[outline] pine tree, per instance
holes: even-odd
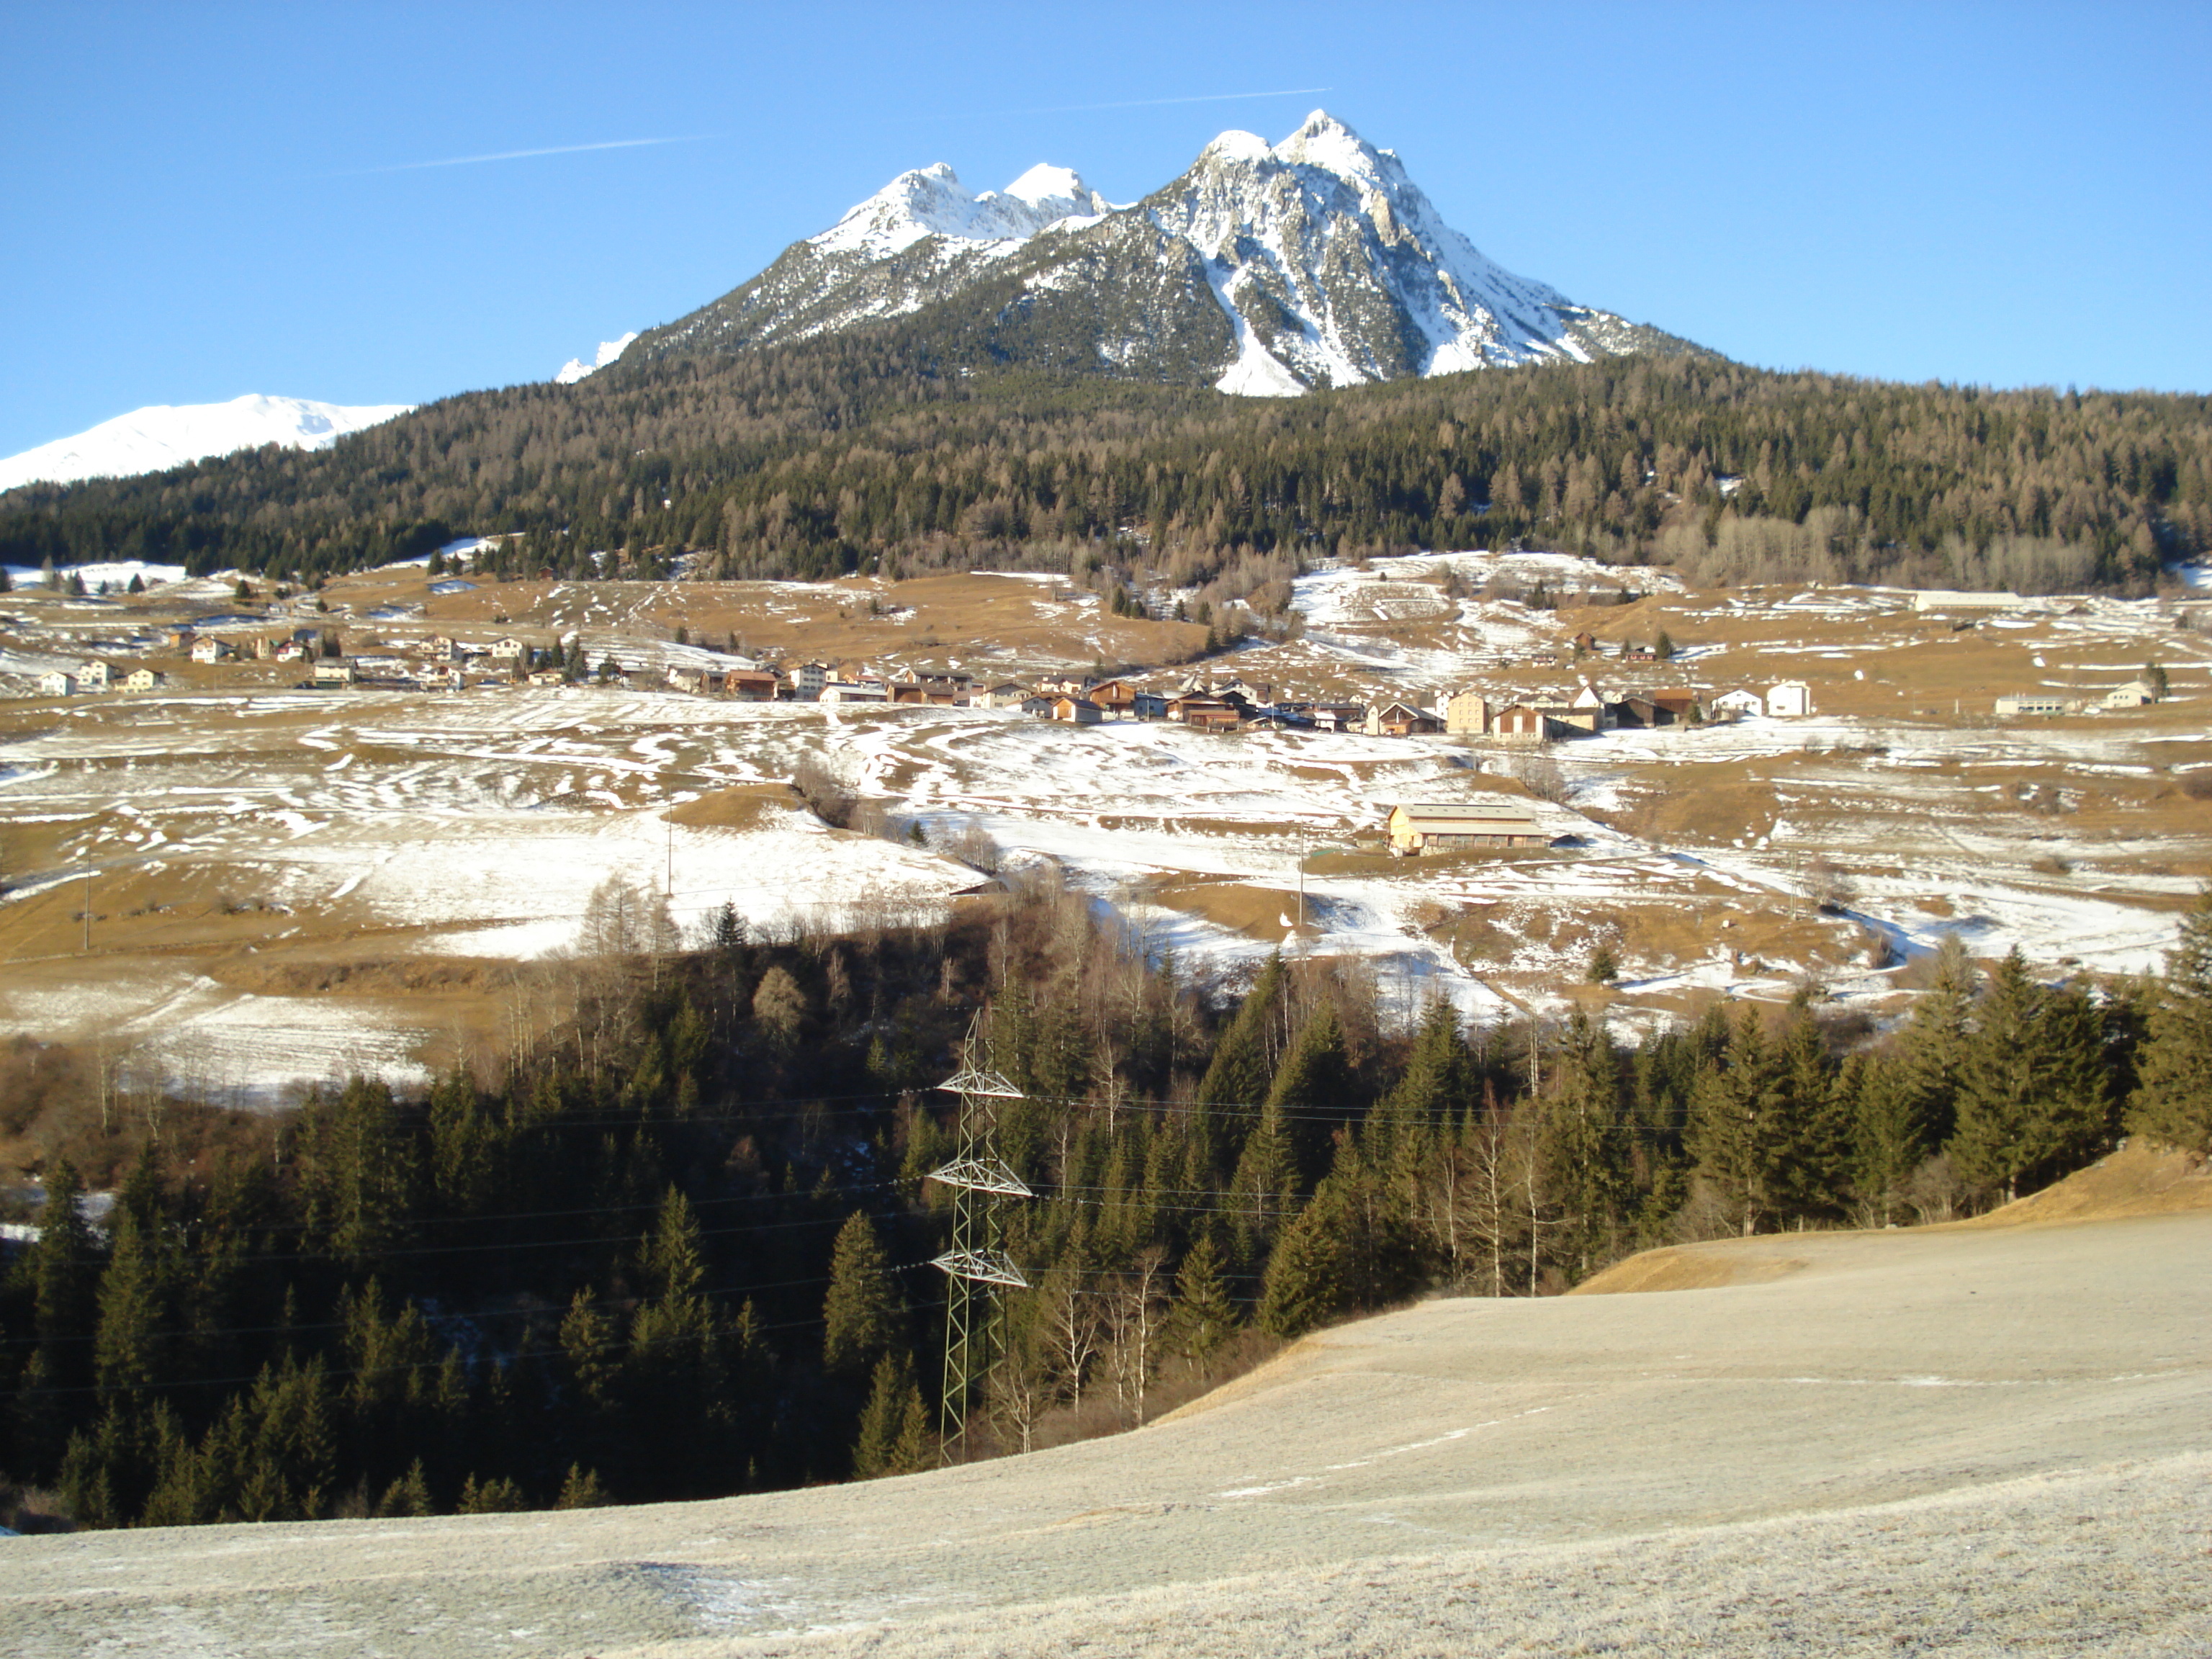
[[[1210,1233],[1201,1232],[1186,1252],[1176,1275],[1174,1302],[1169,1316],[1174,1346],[1201,1370],[1242,1323],[1224,1279],[1222,1254]]]
[[[885,1352],[875,1366],[870,1395],[861,1413],[859,1433],[853,1455],[853,1472],[857,1480],[918,1472],[928,1466],[931,1455],[927,1411],[910,1358],[902,1349]]]
[[[32,1328],[36,1345],[16,1383],[14,1472],[20,1477],[50,1478],[59,1468],[72,1428],[89,1417],[94,1376],[93,1350],[101,1267],[93,1231],[82,1212],[82,1186],[73,1163],[63,1155],[49,1171],[40,1237],[19,1270],[30,1283]]]
[[[1286,978],[1279,953],[1272,957],[1217,1045],[1196,1095],[1199,1103],[1209,1106],[1255,1106],[1266,1098],[1274,1066],[1270,1039]]]
[[[2025,1183],[2049,1179],[2085,1161],[2107,1132],[2108,1104],[2096,1012],[2086,994],[2072,985],[2052,991],[2034,982],[2017,947],[2000,963],[1978,1010],[1978,1024],[1960,1076],[1956,1128],[1948,1146],[1959,1173],[1969,1182],[1998,1190],[2008,1202]]]
[[[1932,1152],[1935,1145],[1918,1109],[1920,1100],[1899,1062],[1855,1056],[1840,1073],[1834,1087],[1851,1121],[1850,1179],[1852,1188],[1881,1225],[1891,1224],[1906,1181]]]
[[[1258,1315],[1261,1328],[1278,1337],[1291,1340],[1328,1322],[1352,1305],[1357,1292],[1353,1214],[1344,1188],[1334,1176],[1324,1182],[1305,1210],[1285,1230],[1268,1263]]]
[[[1790,1150],[1786,1073],[1783,1060],[1765,1035],[1756,1010],[1747,1008],[1735,1027],[1724,1060],[1705,1073],[1693,1095],[1687,1139],[1698,1170],[1746,1237],[1778,1218],[1785,1203],[1786,1159]]]
[[[604,1506],[610,1501],[595,1470],[571,1462],[554,1507],[562,1510],[577,1510]]]
[[[1259,1124],[1248,1137],[1227,1194],[1232,1225],[1237,1232],[1240,1259],[1249,1263],[1261,1258],[1278,1226],[1294,1211],[1298,1176],[1292,1144],[1284,1123],[1282,1108],[1271,1103],[1262,1109]]]
[[[699,1224],[689,1200],[680,1188],[671,1184],[663,1197],[652,1234],[648,1237],[641,1265],[652,1298],[665,1304],[697,1298],[704,1285],[705,1268]]]
[[[108,1265],[100,1279],[94,1358],[96,1386],[104,1400],[126,1398],[135,1403],[170,1379],[173,1358],[172,1275],[158,1237],[127,1206],[118,1203],[114,1212],[113,1243]]]
[[[2212,1153],[2212,888],[2206,889],[2182,919],[2179,942],[2167,957],[2162,993],[2151,1014],[2128,1124],[2131,1130],[2202,1154]]]
[[[1553,1094],[1542,1117],[1537,1150],[1544,1191],[1562,1217],[1553,1240],[1555,1251],[1571,1263],[1570,1277],[1579,1279],[1608,1260],[1615,1249],[1629,1194],[1628,1139],[1620,1116],[1621,1079],[1619,1056],[1605,1030],[1578,1009],[1571,1018],[1553,1073]]]
[[[385,1489],[375,1505],[375,1516],[385,1518],[417,1518],[433,1514],[434,1508],[422,1461],[417,1456],[403,1475],[392,1481]]]
[[[888,1255],[866,1212],[855,1210],[841,1228],[832,1249],[830,1284],[824,1303],[823,1364],[833,1374],[857,1376],[864,1374],[899,1340],[901,1301]]]
[[[1447,998],[1440,995],[1430,999],[1400,1082],[1383,1099],[1370,1118],[1366,1153],[1377,1163],[1387,1163],[1402,1146],[1417,1153],[1432,1131],[1462,1114],[1473,1102],[1474,1067],[1462,1034],[1457,1010]]]
[[[402,1244],[414,1203],[415,1149],[389,1087],[385,1082],[356,1076],[334,1102],[318,1102],[303,1115],[303,1175],[309,1230],[332,1255],[356,1270],[369,1267]]]
[[[1959,1083],[1972,1039],[1972,1016],[1978,975],[1959,936],[1946,933],[1937,949],[1930,985],[1916,1005],[1902,1040],[1901,1056],[1912,1115],[1923,1125],[1931,1147],[1948,1142],[1955,1125]]]
[[[1328,1170],[1334,1156],[1330,1135],[1356,1121],[1358,1104],[1357,1087],[1341,1027],[1333,1006],[1325,1000],[1308,1019],[1277,1072],[1266,1103],[1278,1110],[1293,1152],[1298,1192],[1309,1192]]]
[[[1780,1046],[1787,1100],[1787,1143],[1783,1154],[1783,1187],[1790,1208],[1799,1215],[1840,1212],[1845,1203],[1850,1151],[1850,1103],[1837,1092],[1834,1070],[1818,1024],[1801,1004],[1784,1029]]]

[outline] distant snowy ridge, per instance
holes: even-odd
[[[630,331],[614,340],[599,343],[594,361],[589,365],[576,358],[569,359],[553,377],[555,384],[572,385],[617,361],[629,346],[639,337],[638,331]]]
[[[824,231],[792,246],[759,276],[701,310],[641,337],[640,356],[744,350],[926,312],[945,337],[995,358],[1203,384],[1243,395],[1296,395],[1311,388],[1535,362],[1692,349],[1665,333],[1571,301],[1547,285],[1504,271],[1444,222],[1392,151],[1376,149],[1341,122],[1318,110],[1279,145],[1238,131],[1220,135],[1182,176],[1132,206],[1110,204],[1067,167],[1036,167],[1002,191],[970,192],[944,163],[902,173]]]
[[[224,403],[196,405],[148,406],[99,424],[76,436],[60,439],[0,460],[0,491],[36,481],[72,483],[93,477],[134,476],[272,443],[291,448],[314,450],[328,447],[339,438],[409,412],[413,405],[343,406],[297,398],[249,394]]]

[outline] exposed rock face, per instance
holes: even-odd
[[[794,245],[758,276],[702,310],[642,337],[635,354],[646,359],[691,351],[735,351],[903,317],[955,352],[1143,379],[1202,383],[1252,395],[1295,395],[1311,388],[1531,362],[1685,349],[1673,336],[1569,301],[1547,286],[1504,271],[1443,222],[1392,152],[1376,149],[1341,123],[1318,111],[1279,145],[1237,131],[1216,138],[1182,176],[1138,204],[1115,208],[1065,168],[1036,167],[1003,191],[971,195],[945,165],[902,174],[824,233]]]

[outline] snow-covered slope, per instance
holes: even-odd
[[[1163,232],[1193,245],[1205,258],[1208,281],[1237,328],[1238,355],[1218,384],[1223,391],[1268,393],[1556,358],[1586,361],[1650,344],[1623,319],[1576,305],[1549,287],[1503,270],[1443,221],[1392,151],[1377,149],[1324,112],[1317,112],[1278,146],[1243,131],[1222,134],[1182,177],[1141,205]]]
[[[625,350],[639,337],[638,331],[629,331],[614,340],[599,343],[594,361],[588,364],[577,358],[569,359],[553,377],[555,383],[563,385],[574,384],[618,360]]]
[[[1317,112],[1278,146],[1243,131],[1222,134],[1179,179],[1134,205],[1115,208],[1065,167],[1036,167],[1003,191],[971,194],[945,164],[904,173],[823,233],[792,246],[760,276],[696,313],[643,337],[640,356],[744,349],[921,313],[928,334],[962,352],[1145,378],[1211,383],[1224,392],[1291,396],[1310,388],[1528,362],[1685,349],[1674,337],[1572,302],[1549,287],[1504,271],[1443,221],[1391,151],[1378,150],[1326,112]]]
[[[408,412],[411,405],[348,407],[297,398],[249,394],[228,402],[202,405],[149,406],[99,424],[76,436],[60,439],[0,460],[0,490],[36,481],[67,483],[98,477],[120,477],[167,469],[185,463],[272,443],[299,449],[325,449],[341,437]]]
[[[1115,210],[1070,169],[1042,165],[1033,167],[1001,191],[970,192],[949,166],[942,163],[902,173],[827,230],[791,246],[760,276],[691,316],[647,334],[641,355],[653,356],[689,350],[725,351],[804,338],[908,313],[959,293],[1040,235],[1093,226]]]

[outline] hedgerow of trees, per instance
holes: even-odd
[[[708,939],[681,950],[647,896],[611,901],[556,996],[568,1018],[488,1081],[457,1072],[416,1099],[361,1078],[276,1121],[155,1099],[70,1117],[51,1089],[10,1132],[46,1135],[56,1149],[38,1242],[18,1255],[0,1295],[0,1372],[8,1473],[88,1526],[477,1510],[685,1498],[914,1469],[932,1463],[947,1194],[924,1178],[954,1145],[938,1081],[970,1031],[1024,1094],[1002,1114],[1000,1151],[1038,1195],[1014,1212],[1006,1244],[1033,1285],[1006,1301],[1006,1352],[978,1412],[1001,1451],[1141,1420],[1279,1340],[1436,1288],[1499,1297],[1556,1291],[1644,1244],[1792,1227],[1936,1218],[2027,1191],[2103,1153],[2124,1127],[2212,1152],[2212,896],[2197,903],[2163,981],[2045,984],[2014,954],[1985,972],[1948,946],[1906,1024],[1887,1037],[1807,994],[1784,1008],[1716,1003],[1699,1021],[1622,1048],[1595,1018],[1470,1032],[1442,1000],[1404,1020],[1358,964],[1269,962],[1243,996],[1218,1011],[1139,941],[1099,926],[1084,896],[1033,877],[996,909],[939,926],[761,944],[728,912]],[[79,1211],[82,1168],[118,1188],[100,1229]]]

